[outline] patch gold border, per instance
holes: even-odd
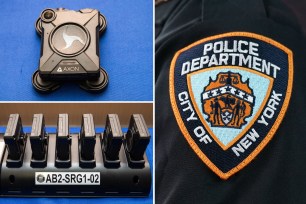
[[[216,67],[210,68],[205,68],[202,70],[197,71],[187,75],[187,79],[188,89],[190,96],[192,102],[201,121],[204,126],[209,133],[219,145],[223,150],[226,150],[240,139],[250,128],[258,118],[266,104],[268,97],[265,98],[262,103],[259,109],[253,118],[240,134],[235,137],[231,142],[226,145],[223,144],[211,130],[204,118],[203,118],[201,113],[195,101],[194,95],[191,89],[190,78],[190,76],[199,73],[217,69],[230,68],[242,70],[250,72],[255,73],[263,77],[268,79],[270,82],[267,92],[270,94],[271,92],[274,80],[272,78],[257,71],[241,67],[235,66],[220,66]]]
[[[281,123],[286,112],[290,101],[292,91],[293,81],[293,55],[292,51],[283,45],[267,37],[261,35],[248,32],[230,32],[222,34],[216,35],[199,40],[180,50],[175,53],[174,57],[171,62],[170,68],[169,83],[169,91],[171,104],[176,120],[183,135],[191,147],[202,161],[215,173],[222,179],[226,180],[227,179],[242,169],[254,159],[259,153],[268,143],[273,137],[280,124]],[[224,173],[215,165],[209,159],[201,150],[189,134],[187,128],[186,128],[179,112],[175,98],[174,79],[174,69],[176,61],[180,54],[185,51],[199,44],[212,40],[224,37],[232,37],[234,36],[245,37],[249,37],[261,40],[265,42],[273,45],[282,50],[288,54],[288,65],[289,63],[288,72],[288,84],[285,99],[282,107],[279,114],[276,119],[272,127],[266,136],[263,140],[250,155],[246,158],[239,164],[235,167],[229,171]]]

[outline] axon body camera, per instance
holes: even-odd
[[[76,81],[82,89],[91,92],[101,92],[108,85],[108,76],[105,70],[100,67],[99,50],[99,37],[106,28],[107,23],[105,18],[98,10],[92,9],[84,9],[77,11],[60,8],[58,9],[45,9],[37,20],[35,25],[37,33],[42,37],[41,44],[41,53],[38,70],[33,74],[32,81],[34,87],[37,91],[45,93],[54,91],[60,87],[63,82],[72,81]]]

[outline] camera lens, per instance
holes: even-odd
[[[47,19],[51,19],[53,17],[53,13],[50,11],[46,11],[44,14],[44,18]]]

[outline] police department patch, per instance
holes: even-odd
[[[243,168],[261,151],[274,135],[282,120],[287,109],[291,95],[293,79],[293,59],[291,50],[271,39],[257,34],[242,32],[233,32],[206,38],[196,42],[178,51],[172,60],[170,72],[170,97],[173,110],[178,124],[184,136],[192,148],[199,157],[205,163],[217,174],[222,178],[226,179]]]

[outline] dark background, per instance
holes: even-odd
[[[304,36],[306,33],[306,1],[300,0],[283,0],[283,1],[292,11],[295,14],[299,24],[300,24],[303,30]]]

